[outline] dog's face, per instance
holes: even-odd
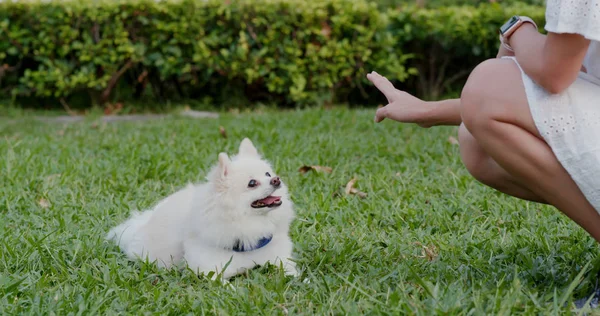
[[[232,160],[224,153],[219,153],[219,163],[216,169],[216,173],[213,177],[215,188],[227,201],[222,201],[232,206],[236,211],[251,214],[265,214],[276,209],[287,202],[287,189],[285,185],[275,173],[269,163],[261,157],[250,140],[246,138],[240,143],[239,152]]]

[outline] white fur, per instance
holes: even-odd
[[[239,153],[231,159],[224,153],[218,154],[218,163],[209,174],[206,183],[195,185],[191,184],[161,201],[153,209],[143,212],[136,212],[126,221],[110,230],[106,239],[116,242],[130,259],[147,258],[162,267],[169,267],[186,263],[193,270],[201,274],[213,271],[226,279],[259,265],[269,262],[276,265],[283,264],[286,274],[297,276],[297,271],[292,256],[293,245],[289,235],[289,226],[294,218],[293,204],[289,198],[288,190],[284,183],[276,190],[269,183],[271,178],[266,175],[276,176],[268,162],[262,159],[250,140],[245,139],[240,144]],[[242,241],[246,247],[255,245],[258,240],[272,234],[272,241],[262,248],[245,252],[235,252],[231,249],[237,239]],[[249,204],[272,194],[281,197],[282,205],[272,208],[253,209]],[[251,189],[248,184],[251,179],[259,181],[260,185]]]

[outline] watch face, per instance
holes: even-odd
[[[517,16],[513,16],[503,25],[501,26],[500,31],[503,34],[519,21],[519,19]]]

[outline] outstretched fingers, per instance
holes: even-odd
[[[386,78],[373,71],[367,75],[367,79],[373,83],[377,89],[381,91],[387,99],[388,103],[392,103],[396,94],[396,90],[392,83]]]

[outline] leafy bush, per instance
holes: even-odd
[[[511,6],[502,6],[492,4],[481,6],[477,8],[467,7],[447,7],[430,10],[425,10],[414,7],[410,9],[402,8],[388,13],[391,17],[389,26],[398,39],[396,47],[416,56],[408,62],[407,67],[413,67],[418,70],[419,76],[415,78],[416,82],[408,83],[421,97],[436,99],[443,94],[460,89],[471,70],[483,60],[494,57],[497,53],[499,44],[498,35],[498,27],[504,23],[508,17],[517,14],[527,15],[536,21],[541,32],[543,31],[545,11],[543,7],[516,4]]]
[[[80,102],[84,104],[132,99],[208,98],[214,100],[266,101],[297,105],[329,102],[366,101],[370,95],[364,85],[366,72],[375,70],[410,88],[420,87],[421,95],[431,94],[430,89],[444,90],[455,74],[466,72],[480,60],[493,56],[497,47],[496,29],[510,14],[525,12],[540,22],[543,17],[543,7],[515,5],[506,8],[495,4],[470,7],[432,10],[409,7],[382,11],[375,2],[346,0],[305,1],[297,0],[245,0],[241,1],[191,0],[160,2],[149,0],[125,1],[47,2],[0,2],[0,79],[0,97],[12,97],[18,100],[43,99],[65,103]]]
[[[452,6],[475,6],[484,5],[492,3],[496,3],[502,5],[528,4],[531,5],[544,6],[546,1],[544,0],[378,0],[377,2],[380,8],[384,9],[400,7],[404,7],[408,5],[413,5],[424,8],[438,8]]]

